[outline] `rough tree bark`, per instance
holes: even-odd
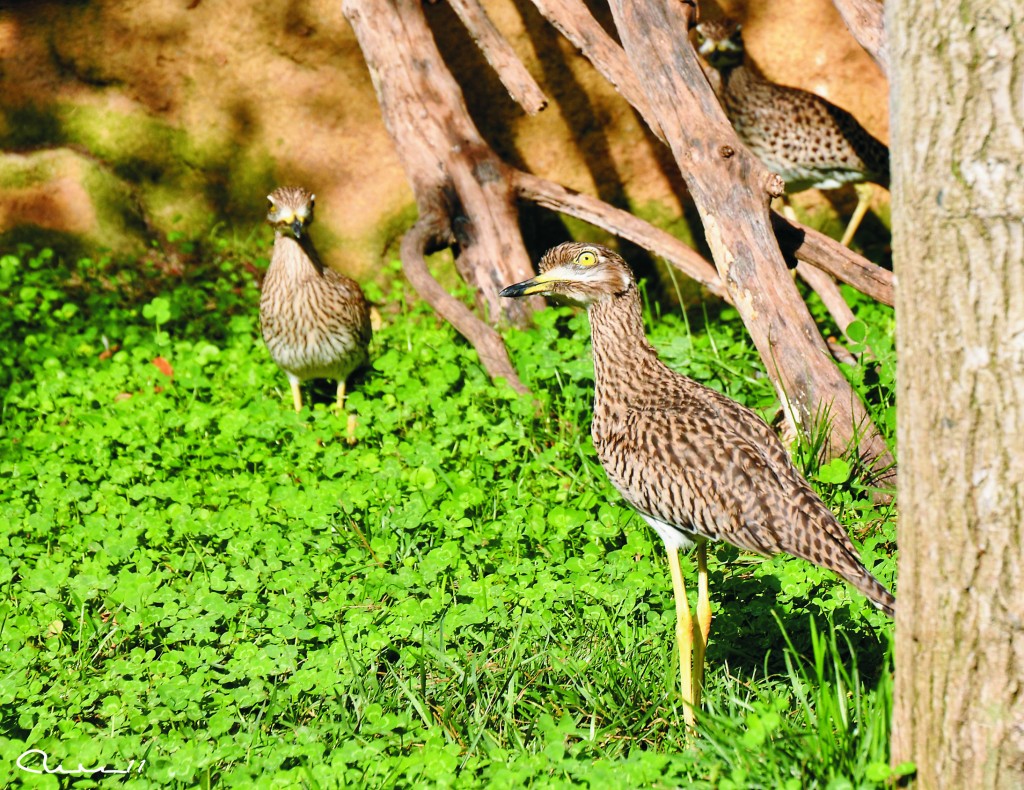
[[[700,214],[717,267],[775,383],[790,422],[807,430],[820,419],[823,405],[831,424],[828,453],[835,456],[854,446],[879,481],[896,482],[893,458],[862,404],[835,364],[790,276],[771,225],[768,203],[783,192],[782,179],[771,173],[739,141],[704,74],[692,47],[685,45],[694,7],[676,0],[611,0],[611,9],[624,48]]]
[[[1018,1],[889,0],[887,22],[892,60],[893,248],[897,279],[898,421],[902,468],[893,760],[914,760],[921,788],[1024,788],[1024,377],[1024,11]]]

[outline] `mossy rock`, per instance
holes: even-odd
[[[84,254],[107,249],[115,254],[137,254],[144,249],[146,242],[146,225],[132,186],[93,159],[66,147],[28,153],[0,155],[0,248],[10,248],[22,242],[53,247],[66,254]]]

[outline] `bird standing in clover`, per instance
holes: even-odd
[[[823,98],[807,91],[780,85],[768,80],[746,54],[739,24],[730,18],[699,23],[696,28],[698,52],[719,75],[718,81],[708,74],[725,111],[740,138],[767,167],[785,180],[787,194],[814,188],[824,190],[836,189],[846,184],[855,184],[859,202],[840,242],[847,247],[867,211],[870,195],[866,181],[889,188],[889,149],[864,129],[852,115]]]
[[[296,413],[302,408],[301,382],[309,379],[325,378],[337,380],[337,407],[343,409],[348,375],[367,360],[367,350],[372,334],[369,306],[359,284],[323,264],[307,232],[313,217],[314,195],[301,187],[281,187],[267,196],[270,204],[267,220],[275,231],[273,253],[262,287],[260,310],[262,333],[273,360],[288,375]]]
[[[676,636],[680,658],[681,690],[688,725],[693,726],[695,709],[700,705],[705,650],[711,623],[705,542],[719,539],[766,556],[784,551],[836,572],[891,617],[895,603],[893,595],[866,570],[843,527],[795,468],[779,439],[762,419],[746,407],[666,367],[645,335],[637,287],[631,270],[614,251],[596,244],[566,243],[549,250],[541,260],[537,277],[505,288],[500,295],[514,298],[536,294],[561,297],[587,308],[591,325],[595,378],[595,393],[592,435],[599,458],[613,485],[661,537],[666,546],[677,612]],[[677,552],[697,544],[698,586],[696,624],[689,607]]]

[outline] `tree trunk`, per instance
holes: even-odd
[[[899,605],[897,609],[893,760],[914,760],[921,788],[1024,788],[1024,369],[1024,51],[1021,46],[1024,14],[1019,2],[889,0],[887,14],[892,72],[892,204],[899,370],[899,447],[901,452]]]

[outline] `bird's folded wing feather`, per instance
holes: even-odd
[[[648,412],[630,410],[620,432],[606,438],[606,443],[616,448],[618,474],[609,469],[614,484],[635,508],[660,520],[711,539],[722,540],[763,555],[792,550],[788,536],[792,528],[778,493],[792,486],[792,481],[777,472],[772,459],[759,447],[724,423],[695,422],[691,411],[675,414],[659,410],[659,419],[652,421]],[[623,474],[621,470],[637,470],[632,474]]]

